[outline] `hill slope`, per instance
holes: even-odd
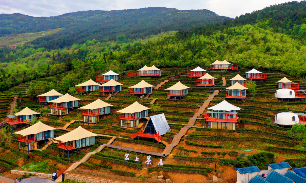
[[[193,27],[203,25],[209,23],[222,21],[229,18],[220,16],[208,10],[189,10],[183,11],[175,9],[163,8],[145,8],[141,9],[122,10],[112,11],[87,11],[71,13],[53,17],[34,17],[18,14],[7,15],[5,14],[0,15],[0,36],[4,36],[12,34],[16,34],[28,32],[36,32],[59,28],[64,28],[63,30],[56,34],[42,38],[40,38],[32,43],[37,47],[43,47],[51,49],[66,47],[75,43],[79,44],[94,39],[99,41],[107,39],[115,40],[118,35],[124,34],[129,39],[142,38],[146,36],[159,33],[164,31],[175,30],[187,30]]]

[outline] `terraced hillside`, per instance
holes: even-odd
[[[155,182],[162,169],[164,177],[173,180],[210,180],[213,175],[219,175],[229,182],[235,182],[236,173],[233,167],[249,166],[251,162],[247,161],[245,157],[262,152],[274,152],[276,162],[289,161],[292,166],[305,166],[306,162],[304,158],[305,151],[301,147],[297,139],[287,134],[287,130],[277,126],[271,122],[276,114],[283,111],[303,112],[305,108],[305,102],[288,102],[284,103],[274,98],[274,93],[277,88],[276,82],[285,76],[289,79],[300,84],[301,89],[306,89],[306,82],[281,73],[264,71],[268,76],[267,81],[256,81],[256,93],[248,93],[246,102],[231,100],[227,101],[243,109],[238,112],[239,120],[236,131],[203,128],[205,121],[200,118],[181,140],[179,144],[172,151],[170,155],[164,158],[165,167],[157,167],[160,157],[153,157],[153,166],[145,169],[146,155],[125,150],[106,148],[94,155],[86,162],[71,172],[82,176],[101,177],[119,180],[127,177],[130,182],[145,181]],[[119,122],[117,111],[137,101],[146,106],[151,108],[150,115],[164,113],[172,131],[163,136],[164,143],[171,143],[174,137],[189,120],[212,92],[221,88],[222,77],[225,77],[227,82],[226,87],[222,87],[222,91],[211,101],[209,108],[225,99],[225,88],[230,86],[230,79],[239,73],[243,78],[249,69],[242,69],[237,72],[227,71],[208,71],[211,75],[217,78],[215,87],[196,87],[196,78],[188,78],[186,74],[174,77],[178,74],[191,69],[175,68],[170,69],[166,68],[162,70],[162,78],[136,77],[128,77],[124,75],[119,81],[123,84],[123,91],[110,98],[107,102],[113,105],[111,113],[96,125],[90,125],[77,122],[69,126],[68,131],[80,126],[96,133],[117,137],[113,145],[161,153],[165,149],[165,145],[157,142],[153,139],[142,139],[138,140],[130,139],[130,135],[143,129],[146,123],[144,119],[142,128],[121,128]],[[50,171],[57,169],[66,169],[70,164],[82,158],[86,153],[94,150],[102,143],[106,143],[111,137],[98,137],[95,145],[87,149],[82,149],[79,154],[73,154],[70,159],[58,157],[57,147],[53,144],[43,151],[34,151],[30,153],[29,160],[24,159],[28,155],[18,156],[17,145],[16,136],[12,135],[13,140],[0,147],[0,152],[6,152],[4,157],[17,161],[19,166],[30,163],[38,158],[42,160],[49,160]],[[38,103],[23,96],[16,109],[31,107],[41,112],[43,116],[40,120],[49,125],[59,128],[74,119],[81,120],[81,110],[76,110],[61,119],[54,117],[47,116],[48,107],[40,108]],[[137,83],[143,79],[154,86],[169,78],[173,79],[163,85],[161,89],[156,90],[148,99],[144,99],[130,95],[128,87]],[[166,89],[179,81],[190,87],[189,93],[184,99],[178,100],[172,99],[166,100]],[[74,95],[82,100],[81,105],[85,105],[99,98],[104,101],[107,96],[95,92],[88,95]],[[16,89],[8,91],[11,97],[18,91],[24,94],[25,85],[21,85],[20,90]],[[130,161],[124,161],[124,153],[130,153]],[[134,163],[136,155],[142,163]],[[66,132],[58,130],[56,136]],[[154,104],[149,104],[152,100],[158,98]],[[51,81],[57,79],[51,77],[46,80]],[[5,147],[9,147],[9,151],[5,151]],[[45,145],[40,143],[41,147]]]

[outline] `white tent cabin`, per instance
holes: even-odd
[[[230,78],[231,84],[231,86],[235,84],[237,82],[243,86],[245,86],[245,84],[247,81],[247,80],[238,74],[236,76],[231,79]]]
[[[277,114],[276,113],[274,123],[282,127],[289,128],[290,128],[294,125],[300,123],[306,125],[306,114],[302,113],[283,112],[282,112]]]
[[[148,110],[151,109],[140,104],[137,101],[127,107],[116,112],[120,113],[119,114],[120,124],[121,127],[132,128],[138,127],[140,123],[141,118],[149,117]]]
[[[180,81],[178,82],[174,85],[164,90],[167,90],[167,97],[176,97],[174,98],[179,97],[180,99],[183,98],[188,94],[188,89],[189,87],[183,84]]]
[[[78,149],[90,146],[95,144],[95,137],[99,135],[94,133],[93,133],[79,126],[79,127],[71,131],[56,138],[54,139],[59,142],[57,144],[57,145],[59,149],[59,157],[61,154],[60,150],[61,151],[64,153],[66,150],[68,153],[68,159],[69,157],[69,152],[76,150],[78,151]]]
[[[49,114],[53,115],[57,115],[60,116],[65,115],[69,113],[69,109],[74,109],[79,107],[79,100],[81,100],[77,98],[72,96],[67,93],[65,95],[57,99],[51,101],[52,105],[50,104],[51,113]]]
[[[297,83],[295,83],[285,77],[283,78],[277,82],[278,86],[279,89],[283,89],[287,88],[288,89],[292,89],[296,90],[294,89],[299,89],[299,84]]]
[[[294,101],[305,101],[306,95],[306,91],[304,90],[296,90],[290,89],[284,88],[286,89],[280,89],[276,90],[275,94],[275,98],[280,99],[283,101],[291,101],[289,100]]]
[[[207,111],[204,115],[205,120],[206,118],[208,128],[221,129],[236,130],[236,124],[238,121],[238,115],[237,110],[238,112],[241,108],[238,107],[231,104],[224,100],[223,101],[216,105],[209,108],[207,108],[211,111]]]
[[[154,86],[150,84],[143,80],[138,83],[128,88],[130,88],[130,94],[135,94],[142,95],[152,93],[153,89]]]
[[[100,118],[105,115],[111,113],[111,107],[112,105],[105,102],[99,99],[97,99],[97,100],[89,104],[79,108],[82,109],[83,121],[85,123],[92,123],[96,124],[96,123],[100,122]]]
[[[20,135],[17,139],[19,142],[19,149],[26,150],[28,150],[28,152],[31,150],[37,149],[38,143],[36,142],[46,140],[54,137],[54,130],[56,130],[56,128],[54,128],[43,123],[39,121],[40,122],[38,122],[31,126],[22,130],[15,132],[15,134]]]
[[[214,86],[215,82],[215,81],[213,80],[218,79],[212,76],[208,73],[205,74],[205,75],[196,80],[196,86]]]
[[[27,107],[22,110],[18,112],[14,115],[13,114],[11,118],[9,117],[7,118],[7,122],[10,123],[14,123],[16,124],[23,123],[31,121],[35,118],[38,119],[40,114],[40,113],[37,112],[30,109],[30,108]]]
[[[40,95],[38,95],[40,104],[41,103],[44,103],[49,102],[62,96],[64,95],[60,93],[53,89],[48,92]]]
[[[97,83],[91,79],[89,79],[89,80],[80,84],[74,86],[78,87],[77,88],[77,91],[81,93],[87,92],[86,93],[88,94],[89,92],[98,91],[99,91],[99,87],[102,86],[98,83]]]
[[[240,99],[245,100],[246,98],[246,90],[249,89],[245,87],[238,82],[233,85],[227,88],[226,89],[226,98],[229,99]]]
[[[145,65],[145,66],[137,71],[128,71],[128,75],[129,77],[138,76],[146,76],[161,77],[161,70],[155,66],[149,67]]]
[[[118,81],[119,79],[119,77],[120,75],[111,70],[109,71],[108,72],[103,74],[100,76],[96,76],[96,81],[102,83],[107,82],[111,80],[113,80]]]
[[[205,75],[206,70],[205,70],[198,66],[199,67],[197,67],[193,69],[188,72],[188,77],[197,77],[197,78],[201,77]]]
[[[216,60],[216,61],[211,64],[210,65],[210,69],[213,70],[224,70],[222,69],[231,70],[238,70],[238,65],[234,64],[232,64],[229,62],[225,60],[223,61]]]
[[[106,93],[113,93],[118,91],[118,92],[122,91],[122,85],[124,85],[112,79],[111,80],[105,83],[100,86],[99,92]]]
[[[263,73],[253,68],[253,69],[247,72],[246,73],[246,78],[249,79],[253,79],[262,80],[267,79],[267,74],[263,74]]]

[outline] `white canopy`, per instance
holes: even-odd
[[[98,136],[98,135],[89,131],[85,129],[80,126],[79,127],[63,135],[56,138],[55,139],[55,140],[60,141],[64,143],[70,141],[78,140],[89,137]]]
[[[59,103],[68,102],[80,100],[80,99],[77,98],[70,95],[71,94],[66,93],[65,95],[56,99],[51,101],[51,102],[55,103]]]
[[[197,72],[201,72],[202,71],[203,72],[207,70],[205,70],[198,66],[198,67],[195,68],[190,71]]]
[[[108,75],[120,75],[116,73],[111,70],[106,73],[101,75],[105,75],[103,76]]]
[[[89,104],[79,108],[82,109],[92,109],[90,110],[96,109],[105,108],[103,107],[114,106],[112,105],[107,103],[99,99],[97,99],[97,100]]]
[[[180,82],[178,82],[174,85],[164,90],[182,90],[187,89],[190,87],[186,86],[179,81]]]
[[[15,114],[15,116],[28,115],[41,114],[32,110],[27,107],[25,108],[19,112]]]
[[[74,86],[102,86],[91,79],[83,83],[82,83]]]
[[[132,113],[139,112],[150,109],[150,108],[144,106],[140,104],[136,101],[137,102],[135,102],[129,106],[125,108],[118,111],[116,112],[123,113],[130,113],[130,114]]]
[[[207,109],[216,110],[230,111],[234,110],[238,110],[242,109],[231,104],[224,100],[222,102],[216,105],[209,108]]]
[[[227,61],[226,60],[222,61],[216,60],[215,62],[210,65],[225,65],[232,64]]]
[[[64,95],[60,93],[53,89],[48,92],[37,96],[40,96],[38,97],[47,96],[62,96]]]
[[[130,87],[128,88],[141,88],[152,87],[154,86],[150,84],[143,80],[137,84]]]
[[[205,74],[205,75],[199,78],[200,79],[218,79],[216,78],[215,78],[208,73]]]
[[[113,86],[124,85],[112,79],[111,80],[101,85],[102,86]]]
[[[283,78],[276,83],[281,83],[279,82],[284,83],[294,83],[285,77]]]
[[[147,67],[146,64],[143,68],[139,69],[139,71],[143,71],[154,70],[161,70],[159,69],[155,66],[154,65],[151,67]]]
[[[242,75],[237,74],[236,76],[229,80],[247,80],[241,76]]]
[[[156,132],[160,134],[158,135],[163,135],[167,133],[168,132],[170,132],[170,128],[166,119],[164,113],[156,115],[153,116],[150,116],[150,118],[152,122]]]
[[[244,90],[249,88],[244,87],[244,86],[237,82],[235,84],[225,89],[231,90],[235,89],[240,90]]]
[[[39,121],[35,124],[29,127],[24,129],[14,133],[17,134],[24,136],[35,134],[39,134],[38,133],[47,131],[52,130],[56,130],[56,128],[54,128],[43,123]]]
[[[263,73],[259,71],[253,68],[253,69],[245,73],[252,74],[254,74]]]

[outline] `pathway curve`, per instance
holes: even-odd
[[[225,77],[222,77],[223,84],[222,85],[222,86],[226,86],[226,81]]]
[[[117,95],[119,92],[120,91],[116,91],[116,92],[108,96],[105,100],[108,100],[113,96]]]

